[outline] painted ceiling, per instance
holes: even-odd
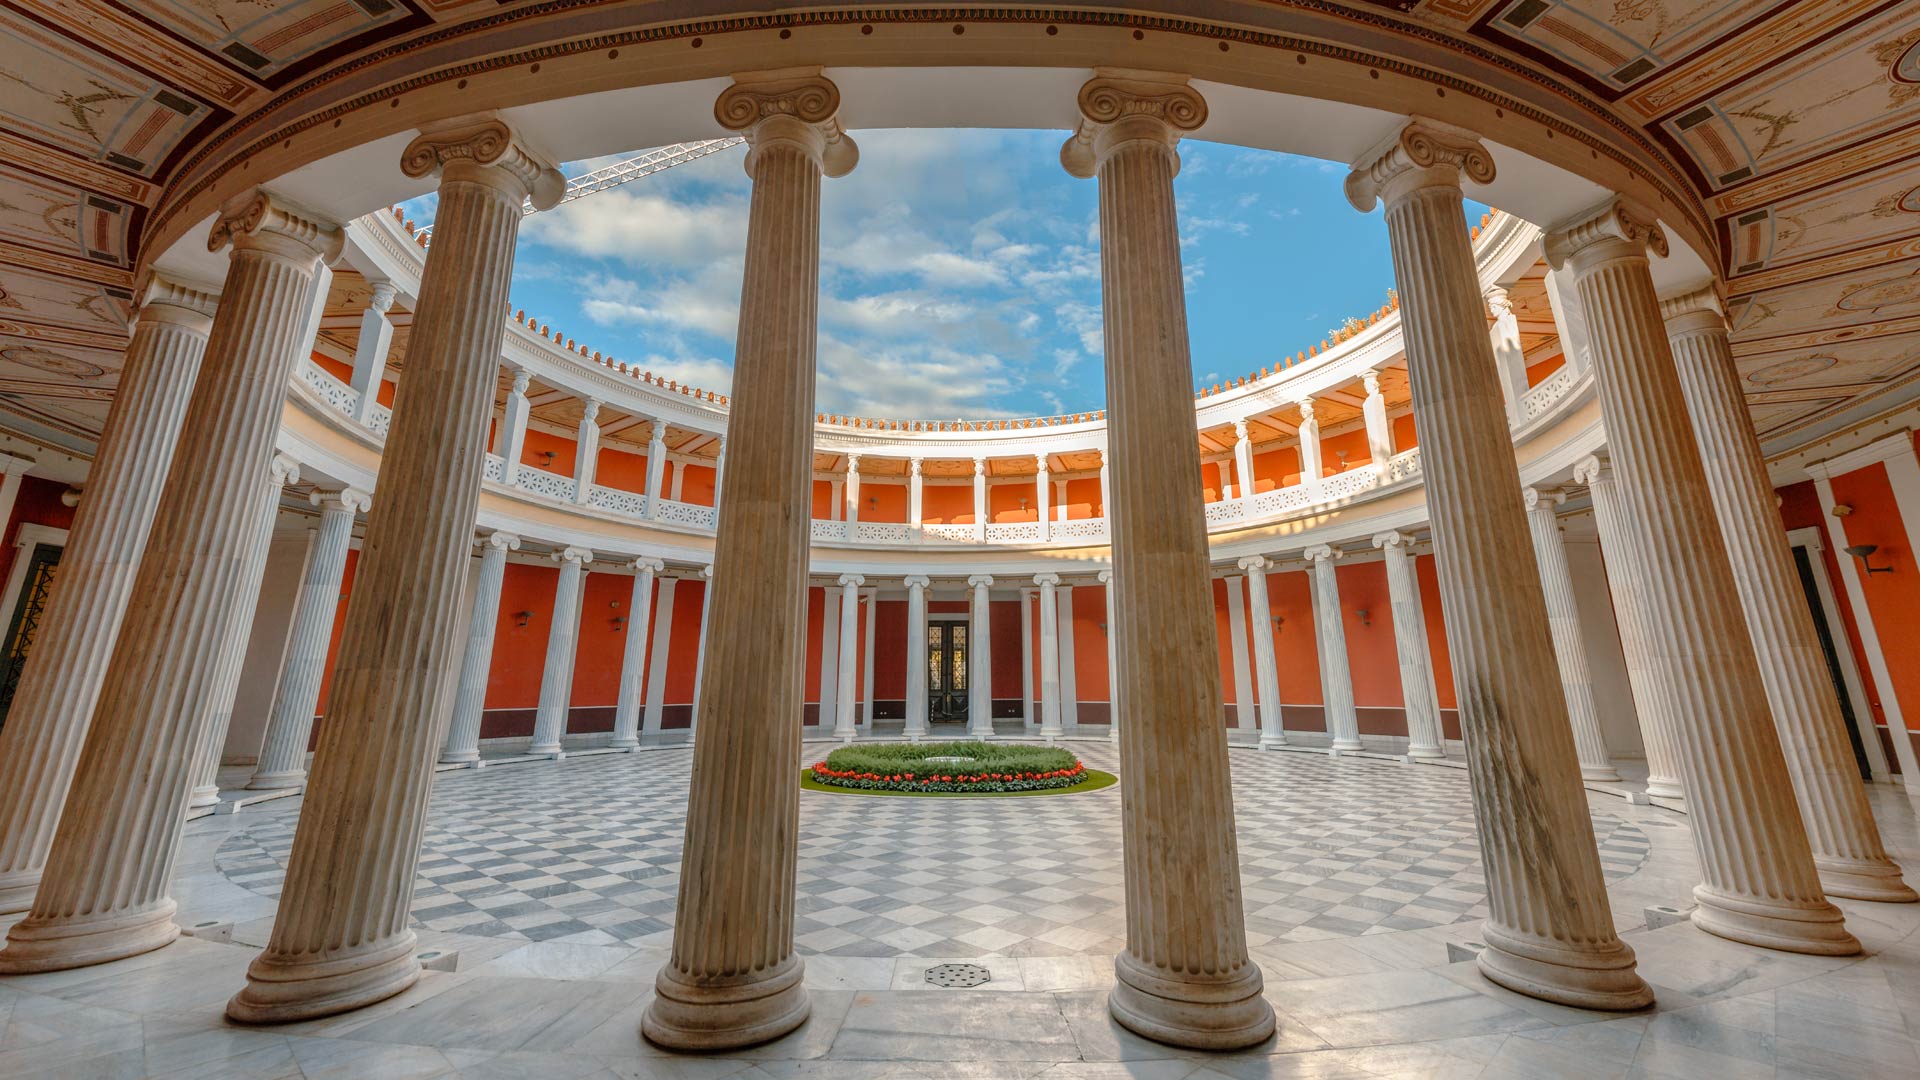
[[[1317,9],[1352,8],[1376,25],[1507,57],[1539,79],[1599,104],[1645,135],[1685,172],[1714,219],[1742,374],[1761,434],[1778,438],[1838,410],[1920,378],[1920,5],[1908,0],[1310,0]],[[433,35],[442,42],[501,14],[591,7],[589,0],[0,0],[0,424],[85,440],[97,436],[116,383],[146,214],[195,148],[264,107],[288,86],[347,67],[372,47]],[[1516,289],[1515,306],[1527,334],[1547,333],[1530,291]],[[1309,0],[1266,0],[1281,7]]]

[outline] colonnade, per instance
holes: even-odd
[[[4,764],[23,743],[43,751],[34,770],[0,766],[1,884],[32,901],[0,952],[0,972],[56,970],[136,955],[173,940],[171,868],[200,755],[219,723],[225,668],[262,572],[264,520],[278,498],[272,439],[318,275],[339,247],[339,230],[256,190],[223,209],[210,245],[232,250],[221,300],[168,290],[147,298],[128,368],[197,368],[160,500],[127,482],[152,464],[126,442],[127,405],[117,405],[74,545],[85,585],[59,598],[114,630],[50,618],[66,667],[42,667],[45,699],[6,729]],[[1761,947],[1833,955],[1860,949],[1826,894],[1912,899],[1882,847],[1848,763],[1803,612],[1787,600],[1780,538],[1716,311],[1697,297],[1661,307],[1647,261],[1665,238],[1640,209],[1615,199],[1550,231],[1548,254],[1583,310],[1610,456],[1582,469],[1626,586],[1630,673],[1687,799],[1702,872],[1695,925]],[[227,1013],[249,1023],[304,1019],[353,1009],[398,993],[419,977],[407,912],[435,761],[471,759],[508,535],[486,538],[473,620],[456,619],[470,558],[495,370],[471,358],[498,356],[521,204],[556,201],[561,177],[500,118],[476,117],[426,128],[402,155],[409,176],[439,176],[439,214],[316,753],[270,940]],[[1083,86],[1063,165],[1098,184],[1110,436],[1109,642],[1122,762],[1154,765],[1121,769],[1127,935],[1108,1008],[1130,1030],[1185,1047],[1232,1048],[1264,1041],[1276,1025],[1245,937],[1213,626],[1211,566],[1188,395],[1191,373],[1173,183],[1179,139],[1204,124],[1208,105],[1183,76],[1102,70]],[[1510,406],[1462,211],[1462,181],[1492,182],[1494,159],[1470,134],[1416,120],[1353,169],[1346,191],[1359,209],[1384,202],[1427,484],[1428,511],[1490,903],[1479,965],[1488,978],[1530,996],[1586,1008],[1637,1009],[1653,999],[1615,929],[1586,810],[1581,771],[1594,769],[1590,707],[1566,661],[1564,565],[1546,491],[1523,493],[1513,460]],[[793,938],[822,181],[853,169],[858,153],[839,125],[839,88],[815,71],[740,76],[715,105],[720,124],[746,137],[752,190],[736,359],[735,421],[702,635],[713,664],[757,678],[702,681],[674,942],[642,1025],[666,1047],[719,1050],[793,1031],[811,1010]],[[1438,753],[1440,726],[1408,536],[1382,533],[1414,756]],[[1360,746],[1343,646],[1321,649],[1329,732],[1338,751]],[[1309,547],[1320,641],[1341,641],[1334,546]],[[1256,674],[1263,700],[1277,702],[1261,554],[1241,562],[1255,589]],[[267,782],[293,767],[308,679],[293,679]],[[334,492],[314,579],[333,581],[354,493]],[[987,574],[972,575],[976,664],[991,654]],[[556,608],[575,596],[591,552],[565,549]],[[624,672],[616,740],[635,737],[635,662]],[[562,698],[543,695],[539,747],[558,753]],[[1056,667],[1043,664],[1044,733],[1060,731]],[[572,657],[557,617],[548,682]],[[990,696],[974,694],[973,731],[991,731]],[[1285,740],[1278,714],[1260,716],[1263,742]],[[924,617],[926,575],[903,579]],[[636,597],[661,567],[639,560]],[[1032,583],[1047,598],[1060,578],[1042,572]],[[846,682],[835,730],[852,719]]]

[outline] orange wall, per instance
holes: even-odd
[[[988,485],[988,507],[990,522],[1001,523],[1032,522],[1038,520],[1036,488],[1032,483],[1006,482]],[[1023,509],[1020,504],[1021,499],[1026,499],[1027,506]],[[971,507],[971,490],[968,489],[969,511]]]
[[[1390,424],[1393,433],[1396,452],[1403,452],[1417,446],[1417,435],[1414,415],[1409,412],[1391,419]]]
[[[1850,505],[1853,513],[1841,519],[1849,544],[1875,544],[1878,548],[1871,560],[1874,566],[1892,566],[1892,573],[1858,574],[1862,590],[1888,669],[1892,687],[1910,731],[1920,726],[1920,666],[1904,660],[1920,655],[1920,563],[1910,545],[1884,463],[1876,463],[1831,480],[1835,503]],[[1876,724],[1888,723],[1877,693],[1872,695]],[[1843,591],[1839,579],[1835,577],[1835,592]],[[1852,558],[1841,552],[1836,558]]]
[[[1349,469],[1361,465],[1367,464],[1372,461],[1364,427],[1350,431],[1325,437],[1321,440],[1324,470],[1329,474],[1343,471],[1340,453],[1346,453],[1345,468]]]
[[[1104,509],[1100,496],[1100,482],[1097,476],[1069,479],[1066,486],[1066,502],[1068,519],[1094,518],[1104,516]]]
[[[908,520],[908,502],[909,490],[906,484],[880,481],[869,481],[863,478],[859,494],[860,498],[859,517],[860,521],[903,523]]]
[[[603,446],[597,451],[595,467],[595,482],[602,486],[640,493],[644,493],[646,488],[647,460],[645,455]]]
[[[923,484],[923,524],[966,524],[975,522],[972,488],[967,484]]]
[[[555,474],[568,477],[573,477],[577,445],[573,438],[563,438],[540,430],[529,428],[525,433],[521,459],[521,463]],[[550,463],[545,459],[549,450],[553,455]]]
[[[70,529],[75,508],[65,506],[59,499],[67,484],[32,476],[22,476],[11,518],[6,524],[0,548],[0,582],[5,582],[19,549],[14,546],[21,524],[30,523],[58,529]],[[0,634],[9,625],[13,612],[0,612]]]
[[[1253,459],[1253,470],[1256,478],[1255,494],[1295,484],[1299,478],[1299,455],[1297,447],[1289,445],[1256,453]]]
[[[1074,650],[1073,665],[1077,701],[1110,701],[1107,656],[1107,637],[1103,625],[1107,620],[1105,590],[1102,586],[1081,584],[1072,589],[1072,609]]]
[[[1526,373],[1529,387],[1537,385],[1564,365],[1564,357],[1558,355],[1528,366]]]

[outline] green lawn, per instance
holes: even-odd
[[[861,790],[821,784],[813,779],[811,768],[801,768],[801,782],[804,790],[846,795],[892,797],[978,799],[1052,796],[1094,791],[1114,785],[1119,780],[1114,774],[1088,768],[1085,780],[1067,787],[1014,792],[930,792],[883,790]]]

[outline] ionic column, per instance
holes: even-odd
[[[719,527],[718,518],[718,509],[725,476],[727,440],[725,435],[716,437],[716,454],[713,468],[714,474],[713,491],[714,505],[716,509],[716,531]]]
[[[1261,733],[1259,744],[1262,748],[1272,748],[1286,745],[1275,654],[1271,608],[1266,576],[1271,563],[1265,556],[1251,556],[1238,560],[1238,567],[1247,573],[1255,672]]]
[[[356,393],[354,419],[364,425],[377,400],[386,366],[394,328],[387,314],[397,294],[396,286],[386,281],[370,281],[371,292],[368,306],[363,315],[350,377],[350,386]]]
[[[1319,424],[1315,416],[1314,405],[1311,398],[1304,398],[1297,402],[1302,418],[1297,430],[1298,448],[1301,470],[1301,483],[1319,484],[1323,477],[1323,468],[1321,448],[1319,437]]]
[[[847,454],[846,459],[846,474],[844,486],[845,500],[844,520],[850,524],[857,523],[859,519],[860,476],[858,468],[859,454]]]
[[[1588,487],[1606,568],[1606,576],[1631,694],[1645,750],[1649,772],[1645,790],[1649,796],[1678,801],[1686,796],[1680,780],[1674,703],[1657,684],[1648,659],[1647,598],[1643,596],[1644,576],[1633,569],[1633,552],[1624,536],[1623,511],[1612,467],[1597,457],[1588,457],[1574,467],[1573,480]]]
[[[535,208],[552,207],[564,192],[564,178],[497,117],[489,115],[436,123],[408,145],[399,164],[415,180],[439,173],[437,220],[406,350],[405,386],[398,398],[383,451],[375,506],[367,524],[329,694],[270,940],[248,968],[248,984],[227,1005],[227,1016],[241,1022],[289,1021],[343,1012],[389,997],[411,986],[420,974],[408,915],[433,776],[446,722],[447,671],[465,629],[457,620],[471,555],[489,417],[493,406],[518,225],[528,196]]]
[[[1051,533],[1050,510],[1050,491],[1048,483],[1049,468],[1046,454],[1039,454],[1035,456],[1036,470],[1036,489],[1037,519],[1039,527],[1040,540],[1044,542],[1048,541]]]
[[[608,746],[615,748],[632,749],[640,745],[638,736],[652,615],[652,600],[656,575],[665,568],[663,560],[641,556],[633,561],[634,574],[630,597],[613,734]]]
[[[1117,744],[1119,733],[1120,716],[1117,698],[1118,684],[1116,657],[1116,641],[1119,631],[1115,610],[1115,588],[1113,582],[1113,570],[1101,570],[1097,577],[1103,589],[1107,620],[1103,630],[1106,646],[1109,693],[1109,740]],[[1103,464],[1102,473],[1104,478],[1105,451],[1102,455]]]
[[[569,717],[575,655],[579,634],[581,594],[584,586],[584,565],[594,559],[592,550],[570,546],[553,555],[559,566],[534,730],[528,754],[564,758],[563,741]]]
[[[647,517],[657,518],[667,452],[664,437],[667,425],[663,420],[656,418],[650,422],[651,430],[647,454],[646,493]]]
[[[513,370],[513,380],[500,424],[501,436],[498,453],[503,458],[503,484],[510,486],[514,484],[521,464],[530,409],[527,393],[531,380],[531,373],[523,368]]]
[[[1865,900],[1911,902],[1917,898],[1887,854],[1869,806],[1822,647],[1805,599],[1729,346],[1727,325],[1713,291],[1703,290],[1662,304],[1681,387],[1705,467],[1705,475],[1768,701],[1821,882],[1826,894]]]
[[[1548,614],[1556,659],[1582,776],[1586,781],[1613,782],[1621,779],[1611,762],[1600,727],[1580,631],[1579,618],[1573,595],[1573,586],[1555,508],[1565,499],[1561,492],[1528,487],[1522,490]]]
[[[216,295],[154,276],[149,281],[87,482],[87,496],[76,511],[59,567],[58,586],[44,612],[32,652],[0,734],[0,914],[26,910],[32,901],[103,681],[168,472],[208,340]]]
[[[1528,386],[1524,351],[1521,344],[1517,319],[1513,312],[1507,288],[1494,284],[1486,289],[1484,295],[1487,308],[1492,317],[1489,332],[1510,426],[1517,426],[1524,418],[1524,403]]]
[[[1636,973],[1633,953],[1615,933],[1555,663],[1546,609],[1535,567],[1509,427],[1462,204],[1461,174],[1481,184],[1493,180],[1493,160],[1481,144],[1450,129],[1417,120],[1357,167],[1345,184],[1349,200],[1363,213],[1384,200],[1421,450],[1437,568],[1490,903],[1478,965],[1485,976],[1509,989],[1551,1001],[1587,1008],[1632,1009],[1650,1004],[1652,992]]]
[[[470,764],[480,761],[479,742],[507,553],[520,547],[520,537],[496,530],[486,538],[474,588],[474,602],[468,626],[448,732],[438,759],[442,764]]]
[[[975,738],[988,738],[993,734],[990,605],[990,589],[995,580],[986,574],[968,577],[967,584],[972,591],[970,612],[969,663],[969,735]]]
[[[1254,493],[1254,476],[1251,439],[1247,419],[1233,420],[1235,435],[1234,455],[1236,478],[1235,492],[1243,504],[1249,501]]]
[[[1370,370],[1362,375],[1365,397],[1362,408],[1364,425],[1372,463],[1378,467],[1384,467],[1386,462],[1395,455],[1394,440],[1387,413],[1385,400],[1380,385],[1378,372]]]
[[[1547,253],[1555,269],[1568,269],[1589,329],[1598,394],[1620,495],[1624,538],[1645,585],[1649,671],[1673,703],[1681,771],[1690,806],[1690,826],[1705,881],[1695,889],[1694,924],[1715,934],[1762,947],[1831,955],[1856,954],[1861,948],[1821,889],[1804,826],[1788,793],[1793,790],[1746,623],[1727,600],[1738,595],[1722,535],[1711,514],[1712,496],[1701,458],[1683,450],[1697,446],[1653,285],[1647,251],[1667,252],[1664,234],[1651,217],[1617,200],[1548,234]]]
[[[988,504],[986,478],[986,458],[975,457],[974,462],[973,493],[976,541],[981,542],[987,540]]]
[[[915,457],[909,460],[909,526],[917,530],[923,523],[923,493],[922,458]]]
[[[714,606],[713,585],[715,566],[710,562],[702,568],[700,573],[702,578],[701,615],[697,630],[693,701],[690,713],[688,733],[689,742],[696,737],[702,712],[702,688],[708,653],[708,629]]]
[[[1262,996],[1262,975],[1247,953],[1227,760],[1202,488],[1191,401],[1192,374],[1173,181],[1179,167],[1176,142],[1206,121],[1207,103],[1179,76],[1100,70],[1079,92],[1080,125],[1062,150],[1062,163],[1073,176],[1098,178],[1101,263],[1114,501],[1107,510],[1117,582],[1123,585],[1115,705],[1126,718],[1121,737],[1123,849],[1128,946],[1115,960],[1116,980],[1108,1010],[1120,1024],[1144,1036],[1187,1048],[1232,1049],[1259,1043],[1274,1031],[1274,1013]]]
[[[588,398],[583,403],[582,417],[577,428],[575,470],[576,502],[582,504],[589,502],[597,470],[597,455],[599,443],[599,428],[597,416],[602,404],[598,399]]]
[[[1386,532],[1374,536],[1371,543],[1384,552],[1396,645],[1409,738],[1407,756],[1411,758],[1443,758],[1443,735],[1423,607],[1411,545],[1415,539],[1401,532]]]
[[[1102,448],[1100,452],[1099,483],[1101,500],[1101,518],[1110,520],[1109,509],[1111,505],[1110,496],[1109,465],[1109,450]],[[1111,533],[1111,527],[1109,523],[1109,536]]]
[[[1302,554],[1309,564],[1309,575],[1326,728],[1335,752],[1361,749],[1351,674],[1334,563],[1343,553],[1326,545],[1319,545],[1305,550]]]
[[[333,625],[340,606],[340,592],[356,514],[370,506],[367,494],[348,488],[314,492],[310,500],[321,512],[318,530],[306,567],[283,668],[259,759],[246,788],[255,790],[297,787],[305,783],[307,747],[321,688]]]
[[[864,583],[862,575],[840,575],[838,582],[842,589],[836,680],[836,713],[833,733],[835,738],[850,740],[856,735],[856,652],[858,637],[859,590]]]
[[[18,492],[23,478],[36,463],[33,459],[11,454],[0,454],[0,523],[10,522],[17,500]]]
[[[903,582],[908,594],[905,730],[905,737],[916,742],[925,737],[929,729],[927,676],[928,672],[927,641],[927,602],[926,591],[930,580],[924,575],[908,575]]]
[[[739,77],[715,105],[720,125],[747,136],[752,187],[732,405],[733,458],[740,471],[726,486],[711,595],[710,660],[729,675],[702,689],[672,956],[660,972],[641,1030],[653,1042],[677,1048],[709,1050],[748,1045],[784,1035],[806,1021],[810,1008],[793,942],[801,724],[809,549],[822,174],[839,177],[853,169],[858,151],[835,119],[840,93],[828,79],[790,72]]]
[[[1050,742],[1062,734],[1061,685],[1059,635],[1059,619],[1055,589],[1060,579],[1056,573],[1040,573],[1032,579],[1039,590],[1041,673],[1041,721],[1040,734]]]
[[[221,703],[208,663],[248,627],[262,569],[262,525],[274,507],[273,446],[318,266],[341,250],[339,228],[304,217],[256,189],[226,204],[208,241],[213,252],[232,244],[227,277],[164,486],[133,584],[31,913],[10,929],[0,973],[58,970],[115,960],[164,946],[178,936],[169,884],[199,747]],[[112,490],[94,489],[85,505],[125,511]],[[176,338],[148,346],[189,357],[193,346]],[[146,455],[149,447],[123,443],[127,454]],[[61,676],[86,673],[92,665],[85,661]],[[118,520],[137,531],[138,512]]]

